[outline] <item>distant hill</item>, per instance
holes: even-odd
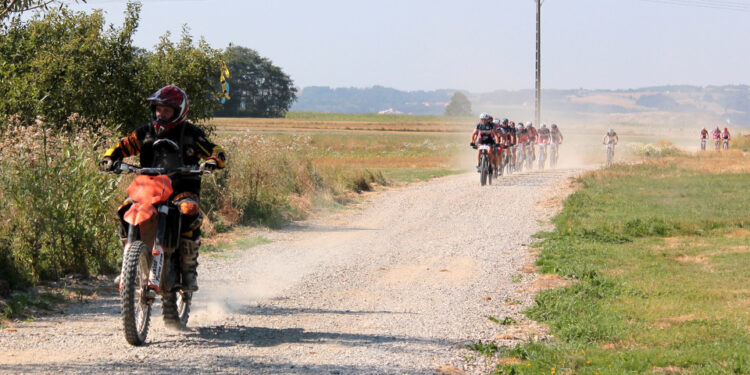
[[[640,113],[682,114],[681,119],[690,118],[690,114],[694,114],[703,121],[719,121],[742,126],[750,126],[750,86],[745,85],[729,86],[681,86],[675,85],[623,90],[542,90],[542,106],[544,117],[574,119],[599,118],[604,115],[622,114],[637,118]],[[404,91],[378,86],[367,88],[333,88],[316,86],[304,88],[299,94],[298,101],[292,106],[291,111],[331,112],[336,113],[376,113],[381,112],[440,115],[456,90],[450,89],[427,91]],[[485,93],[470,93],[462,90],[471,100],[473,110],[478,113],[485,111],[500,117],[531,119],[534,109],[534,91],[529,89],[515,91],[501,90]]]
[[[291,111],[331,112],[336,113],[376,113],[389,110],[396,112],[415,114],[443,114],[444,110],[455,90],[417,91],[404,91],[378,86],[367,88],[334,88],[314,86],[304,88],[298,95],[298,99],[293,105]]]

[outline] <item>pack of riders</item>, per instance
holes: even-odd
[[[476,148],[477,145],[486,144],[491,145],[490,161],[495,171],[499,171],[502,165],[502,161],[508,154],[511,164],[515,165],[519,146],[531,147],[532,160],[536,159],[535,144],[562,144],[563,136],[556,124],[552,124],[551,130],[544,122],[538,130],[531,122],[515,122],[505,118],[501,120],[494,120],[492,116],[483,112],[479,117],[480,121],[472,132],[470,145]],[[479,163],[481,152],[477,153],[477,169],[479,172]]]
[[[722,131],[718,125],[712,132],[712,136],[714,140],[716,150],[720,149],[723,140],[725,150],[729,148],[729,141],[731,140],[731,136],[729,131],[726,126]],[[704,127],[700,132],[701,150],[705,150],[705,145],[708,134],[708,130]]]

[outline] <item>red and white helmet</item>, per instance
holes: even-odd
[[[188,100],[187,96],[183,90],[177,86],[173,85],[169,85],[160,89],[147,99],[151,104],[151,112],[153,124],[157,134],[160,135],[185,121],[187,117],[188,109]],[[174,114],[171,119],[165,120],[161,120],[156,117],[156,105],[164,105],[174,108]]]

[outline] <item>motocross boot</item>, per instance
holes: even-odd
[[[180,248],[181,262],[180,267],[182,279],[182,289],[186,291],[198,291],[197,276],[197,269],[198,263],[197,259],[199,254],[198,250],[200,246],[201,242],[200,234],[195,235],[194,233],[187,232],[186,234],[193,234],[192,238],[186,237],[182,237],[180,241]]]

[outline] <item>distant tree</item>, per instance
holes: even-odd
[[[644,95],[640,97],[636,101],[636,105],[664,110],[674,110],[679,109],[680,105],[671,97],[667,95],[663,94],[655,94],[651,95]]]
[[[445,113],[446,116],[467,116],[471,115],[472,111],[471,107],[471,103],[467,97],[463,93],[459,92],[455,92],[451,99],[450,103],[446,106]]]
[[[249,48],[231,45],[224,52],[225,62],[230,72],[229,85],[231,99],[225,102],[222,109],[215,114],[218,116],[257,117],[283,117],[296,99],[296,92],[291,78],[268,59],[260,56],[257,52]]]

